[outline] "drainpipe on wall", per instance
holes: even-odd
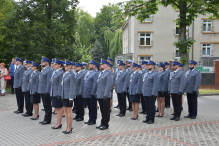
[[[194,20],[192,23],[192,39],[194,39]],[[194,46],[192,44],[192,61],[193,59],[193,50]]]

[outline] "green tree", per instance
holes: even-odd
[[[128,16],[136,16],[136,18],[142,22],[143,21],[147,18],[149,18],[149,15],[156,14],[157,11],[159,11],[158,4],[162,5],[166,7],[170,5],[175,9],[178,9],[179,11],[180,12],[176,21],[178,22],[179,26],[179,39],[174,44],[179,50],[181,62],[184,64],[187,64],[186,67],[188,66],[188,57],[187,55],[190,49],[194,42],[194,40],[190,38],[186,38],[186,27],[191,25],[194,20],[199,14],[204,15],[208,14],[209,13],[218,18],[219,18],[219,4],[218,0],[165,0],[146,0],[148,1],[140,0],[131,0],[127,2],[122,2],[118,4],[123,7],[124,7],[124,14]]]
[[[45,1],[35,0],[22,0],[16,3],[16,11],[14,11],[14,15],[8,19],[5,23],[7,28],[7,35],[6,40],[10,48],[9,51],[12,54],[18,56],[22,58],[27,58],[31,60],[39,61],[41,58],[41,56],[46,56],[51,59],[52,58],[58,58],[63,59],[68,58],[72,61],[75,56],[76,52],[73,47],[75,40],[74,36],[76,28],[75,10],[79,0],[64,0],[60,1],[50,0]]]
[[[81,44],[86,46],[87,47],[88,47],[93,44],[95,40],[94,35],[94,19],[89,13],[84,11],[83,9],[79,7],[79,8],[76,9],[77,28],[77,31],[80,37],[80,40]]]
[[[104,32],[107,30],[115,31],[115,30],[112,26],[112,22],[113,16],[119,9],[120,8],[116,5],[112,4],[109,3],[108,5],[104,5],[102,9],[101,8],[101,12],[97,13],[97,15],[94,21],[95,38],[98,40],[103,48],[104,58],[107,58],[109,55],[109,45],[108,47],[104,37]]]
[[[102,47],[98,40],[96,40],[92,49],[91,48],[91,52],[92,60],[93,58],[96,62],[97,60],[97,63],[99,63],[102,57],[103,59],[104,55],[103,52]]]

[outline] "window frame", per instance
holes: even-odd
[[[203,57],[212,56],[212,44],[208,43],[204,43],[202,44],[201,45],[201,56]],[[209,47],[208,45],[210,45],[210,51],[210,55],[207,55],[208,51],[207,50]],[[205,48],[206,49],[205,52],[207,54],[203,55],[203,48]],[[205,45],[207,46],[202,46]]]
[[[176,53],[177,55],[176,51],[178,50],[179,52],[179,48],[176,48],[176,46],[174,46],[174,59],[180,59],[180,54],[179,57],[176,57]]]
[[[208,32],[212,32],[212,27],[212,20],[205,19],[203,20],[202,29],[203,32]],[[209,31],[208,30],[208,24],[210,23],[211,25],[210,29],[211,27],[211,30]],[[204,31],[204,24],[206,24],[206,30]],[[207,22],[204,22],[205,21],[207,21]],[[211,21],[211,22],[208,22],[209,21]]]
[[[148,15],[151,17],[145,19],[144,22],[152,22],[152,15]],[[150,20],[147,19],[151,18],[150,19]]]
[[[152,46],[152,33],[151,32],[139,32],[139,34],[140,46]],[[147,38],[150,38],[150,45],[147,45],[146,42]],[[144,45],[141,45],[141,38],[144,38]],[[145,36],[141,36],[141,34],[145,33],[143,34],[145,34]],[[147,34],[150,34],[150,36],[147,36]]]
[[[152,60],[152,56],[138,56],[138,64],[141,64],[141,61],[147,61]],[[145,58],[142,60],[139,58],[143,57]],[[147,57],[151,58],[148,60],[149,59],[145,59]]]

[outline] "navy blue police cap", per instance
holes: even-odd
[[[47,57],[43,56],[42,55],[42,60],[40,61],[45,61],[49,63],[50,63],[50,61]]]
[[[32,61],[32,66],[40,67],[39,66],[39,64],[35,63],[37,62]]]
[[[196,61],[192,60],[191,61],[190,59],[189,64],[193,64],[196,65],[198,63]]]
[[[25,59],[24,63],[27,64],[32,64],[32,62],[26,59]]]
[[[152,61],[150,60],[148,63],[148,65],[157,65]]]
[[[107,60],[109,60],[113,62],[113,58],[112,60],[109,56]]]
[[[21,61],[19,62],[23,63],[23,60],[17,57],[16,56],[15,61]]]
[[[91,59],[89,63],[92,64],[93,64],[98,67],[98,65],[95,60]]]

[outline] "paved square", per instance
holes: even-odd
[[[50,128],[56,123],[56,115],[53,115],[52,120],[52,124],[46,125],[40,125],[39,122],[43,120],[44,112],[40,110],[40,119],[35,121],[30,120],[30,117],[22,117],[21,114],[14,114],[13,111],[17,108],[15,95],[8,94],[5,96],[0,96],[0,146],[20,145],[25,146],[41,145],[45,146],[60,145],[68,146],[73,145],[113,145],[111,146],[120,145],[156,145],[190,145],[200,145],[219,146],[219,119],[218,112],[219,98],[216,96],[204,96],[198,98],[198,117],[194,120],[182,118],[187,114],[187,102],[186,97],[184,103],[184,109],[182,113],[181,120],[177,122],[168,120],[170,119],[173,108],[165,109],[165,113],[163,118],[156,118],[154,124],[150,125],[141,122],[145,119],[145,115],[139,115],[139,119],[135,121],[131,120],[132,112],[127,112],[125,117],[120,118],[115,115],[120,111],[117,109],[113,108],[110,119],[110,126],[108,130],[102,131],[96,129],[96,125],[89,126],[84,124],[84,122],[79,122],[73,121],[73,133],[68,135],[63,134],[62,132],[65,128],[65,117],[62,121],[63,125],[62,129],[54,130]],[[85,121],[88,121],[88,111],[86,107],[85,112]],[[98,114],[97,125],[100,125],[100,112],[98,109]],[[117,105],[116,95],[114,92],[114,98],[113,105]],[[43,108],[41,102],[40,107]]]

